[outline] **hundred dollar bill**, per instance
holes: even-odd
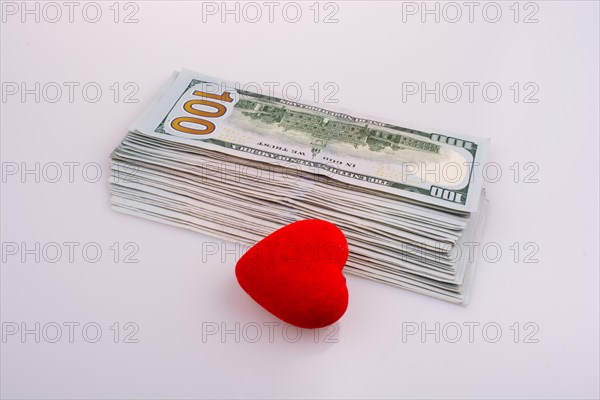
[[[129,129],[141,134],[221,152],[229,155],[328,176],[344,183],[391,193],[436,207],[441,207],[461,212],[474,212],[477,208],[482,187],[481,174],[475,173],[475,167],[482,164],[485,160],[488,144],[487,140],[410,129],[357,114],[327,109],[305,101],[291,101],[270,93],[266,95],[241,89],[237,83],[185,70],[173,75],[156,100]]]

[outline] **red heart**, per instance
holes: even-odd
[[[344,234],[333,224],[320,220],[303,220],[288,225],[274,232],[259,242],[246,252],[236,265],[236,277],[241,287],[259,304],[274,315],[287,323],[303,328],[321,328],[336,322],[346,311],[348,303],[348,292],[345,278],[342,271],[348,256],[348,246]]]

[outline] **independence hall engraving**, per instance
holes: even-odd
[[[256,101],[240,99],[235,107],[241,111],[244,116],[270,124],[276,124],[284,130],[293,130],[309,133],[313,138],[313,156],[319,152],[330,142],[341,142],[351,144],[356,148],[363,145],[368,145],[371,151],[379,151],[387,147],[396,150],[407,148],[434,153],[439,153],[440,145],[417,139],[400,134],[371,128],[367,124],[363,125],[335,120],[327,117],[306,112],[292,110]]]

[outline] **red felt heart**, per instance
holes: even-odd
[[[303,220],[288,225],[274,232],[259,242],[246,252],[236,265],[236,277],[241,287],[259,304],[274,315],[287,323],[303,328],[318,328],[327,326],[335,322],[345,313],[348,303],[348,292],[345,278],[342,271],[348,256],[348,246],[344,234],[333,224],[320,220]]]

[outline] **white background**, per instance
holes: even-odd
[[[4,329],[47,327],[37,344],[35,334],[6,336],[1,344],[1,394],[3,398],[181,398],[206,397],[599,398],[598,147],[599,6],[597,2],[543,1],[519,5],[516,23],[513,2],[497,2],[503,15],[493,24],[494,9],[479,2],[469,23],[468,8],[459,2],[462,18],[454,24],[455,10],[441,3],[439,24],[434,15],[406,14],[413,6],[397,2],[336,2],[334,7],[321,4],[317,23],[310,2],[301,3],[302,15],[298,23],[287,22],[279,2],[270,24],[267,7],[260,2],[263,18],[254,24],[251,8],[236,23],[234,15],[204,15],[201,2],[136,2],[132,5],[120,4],[117,24],[111,2],[99,3],[103,16],[93,24],[81,15],[86,2],[77,3],[71,23],[66,6],[59,2],[63,18],[52,24],[56,11],[38,2],[40,22],[9,7],[1,24],[1,102],[2,218],[1,318]],[[500,181],[485,183],[491,205],[482,241],[503,250],[497,261],[493,249],[478,264],[470,305],[463,307],[348,275],[350,304],[336,331],[322,330],[316,343],[313,331],[302,331],[300,341],[292,343],[296,330],[274,325],[272,344],[266,323],[278,321],[258,306],[239,288],[233,275],[236,254],[206,252],[225,245],[209,237],[110,211],[107,183],[110,152],[171,72],[183,67],[234,81],[298,83],[307,99],[315,101],[310,87],[316,82],[322,91],[316,102],[323,102],[326,82],[337,84],[337,106],[422,129],[491,138],[490,160],[502,168]],[[451,103],[454,91],[436,102],[434,95],[401,97],[405,83],[480,83],[471,103],[465,85],[461,100]],[[64,254],[54,263],[5,250],[13,242],[28,248],[60,243]],[[86,243],[96,243],[103,251],[98,263],[86,262],[80,251]],[[80,329],[88,322],[103,328],[98,343],[87,343]],[[481,87],[491,82],[500,86],[503,94],[495,104],[482,96]],[[433,331],[439,322],[439,344],[434,334],[405,336],[410,323]],[[40,81],[40,97],[10,93],[15,84],[33,88]],[[138,325],[137,343],[123,343],[127,321]],[[202,337],[212,323],[240,333]],[[124,263],[127,242],[138,244],[137,263]],[[101,86],[102,94],[95,103],[92,88],[85,99],[80,89],[89,82]],[[139,88],[132,104],[124,101],[128,82]],[[53,344],[52,322],[62,325],[62,337]],[[71,263],[64,242],[79,242]],[[67,322],[80,323],[70,344]],[[526,103],[528,81],[540,90]],[[262,335],[256,343],[249,342],[256,334],[252,322],[262,326]],[[62,97],[54,103],[53,82],[62,87]],[[124,16],[136,10],[137,23],[123,23]],[[462,336],[453,344],[455,324],[462,326]],[[76,82],[72,103],[65,82]],[[489,343],[498,325],[503,332],[496,343]],[[64,163],[75,162],[72,183]],[[61,178],[52,184],[56,171],[54,162],[62,166]],[[100,164],[102,177],[94,184],[95,163]],[[325,16],[335,10],[336,23],[324,23]],[[521,91],[516,103],[511,85],[516,81]],[[466,323],[478,323],[471,341]],[[35,169],[37,162],[41,172],[22,175],[22,168]],[[535,263],[523,262],[536,246]],[[116,81],[121,89],[115,101],[111,87]],[[118,344],[110,327],[119,322]],[[524,182],[534,167],[536,183]],[[538,23],[523,23],[533,11]],[[518,161],[519,177],[508,168]],[[116,258],[111,246],[116,242],[121,251]],[[94,10],[86,7],[88,19],[94,19]],[[14,175],[6,175],[16,164],[20,170]]]

